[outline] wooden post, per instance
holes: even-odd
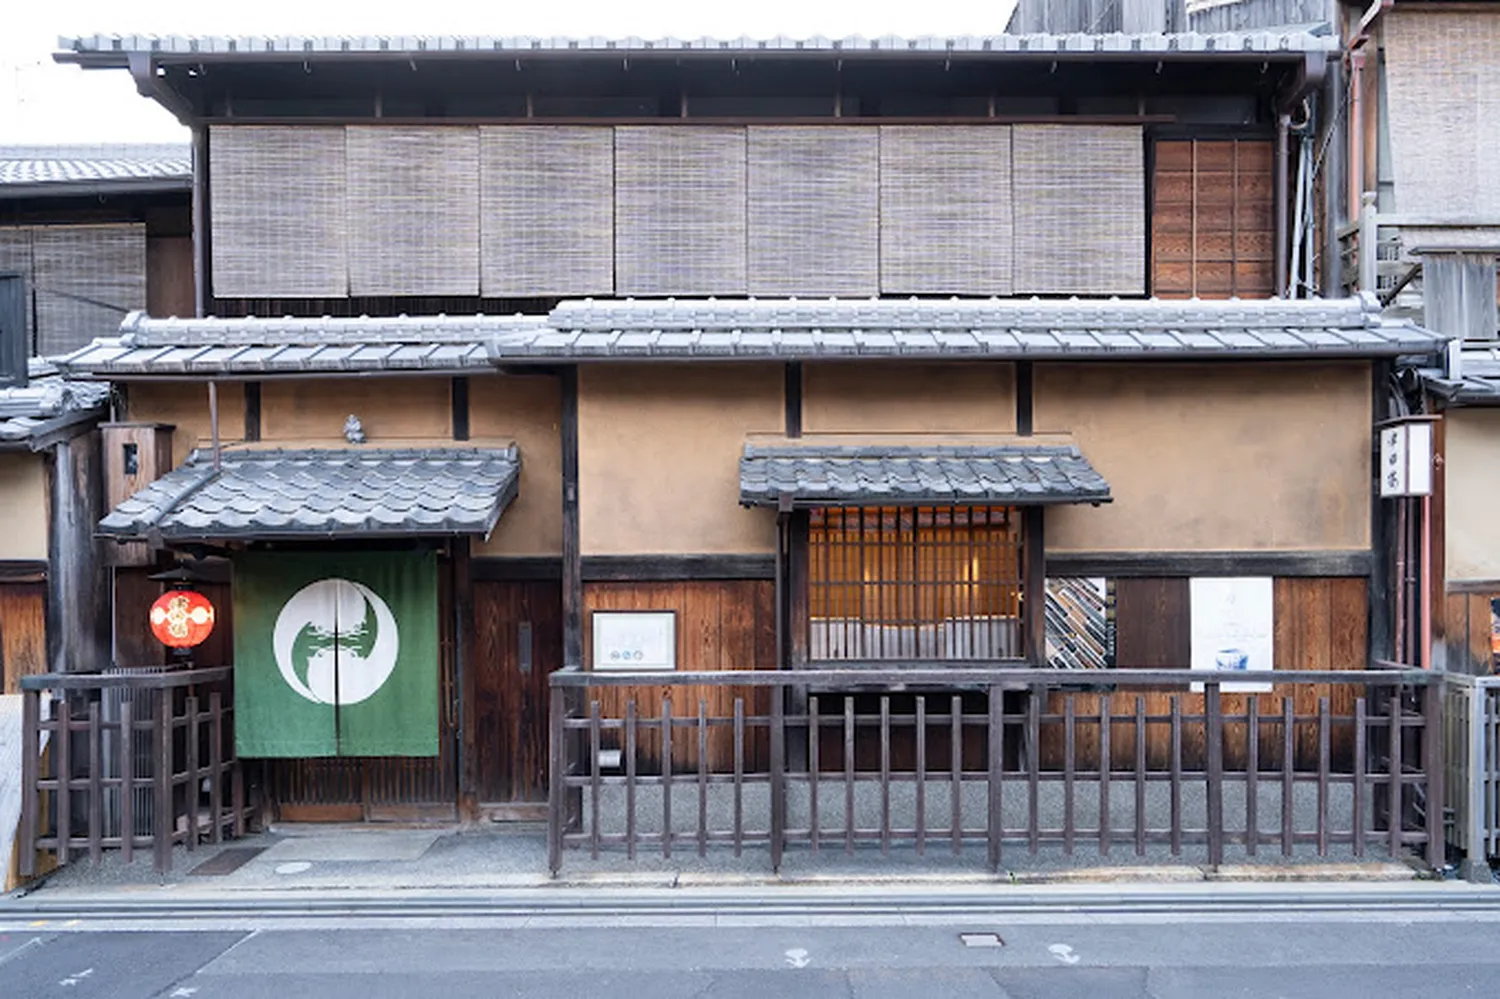
[[[71,747],[71,705],[68,693],[64,690],[54,702],[56,709],[53,722],[52,752],[57,789],[55,810],[57,834],[56,856],[59,867],[68,863],[72,823],[71,806],[71,778],[72,770]]]
[[[1045,625],[1044,609],[1045,595],[1045,547],[1043,527],[1043,507],[1029,506],[1023,509],[1022,519],[1024,553],[1023,630],[1025,637],[1027,663],[1034,667],[1046,666]]]
[[[770,744],[769,748],[770,812],[770,849],[773,872],[779,872],[783,855],[786,821],[786,780],[785,747],[786,734],[783,703],[785,691],[780,687],[772,687],[770,691]],[[671,703],[664,700],[664,705]]]
[[[1443,737],[1442,685],[1429,684],[1421,688],[1424,705],[1423,747],[1427,783],[1425,809],[1427,844],[1427,865],[1435,871],[1446,865],[1446,841],[1444,821],[1445,801],[1445,769]],[[1476,685],[1471,691],[1476,698],[1482,698],[1486,693],[1485,689]]]
[[[576,366],[563,369],[561,377],[561,420],[560,433],[562,456],[563,516],[562,561],[563,658],[564,667],[583,668],[581,547],[579,513],[578,392],[578,372]]]
[[[459,730],[455,735],[457,751],[457,802],[460,816],[471,820],[478,817],[478,800],[474,770],[474,762],[477,755],[474,676],[471,660],[472,628],[474,618],[471,561],[471,542],[466,537],[452,541],[450,559],[454,669],[454,688],[458,702],[455,714]]]
[[[157,715],[155,729],[154,754],[154,862],[157,873],[164,873],[170,870],[173,842],[174,825],[172,783],[172,711],[173,689],[164,687],[157,691]]]
[[[21,876],[29,878],[35,874],[36,846],[40,792],[38,787],[40,756],[40,690],[23,690],[22,715],[22,778],[19,847],[20,852],[19,867]]]
[[[555,878],[560,871],[562,863],[562,846],[564,818],[565,778],[566,767],[564,722],[565,718],[565,691],[555,684],[549,691],[549,770],[548,775],[549,789],[548,812],[548,862],[550,874]],[[597,838],[597,829],[593,832]]]
[[[1223,772],[1223,737],[1221,687],[1217,682],[1205,683],[1205,722],[1207,803],[1208,863],[1216,869],[1224,863]]]

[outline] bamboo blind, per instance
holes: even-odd
[[[1145,198],[1143,130],[1136,126],[1016,125],[1013,130],[1015,230],[1015,294],[1141,295],[1145,289]]]
[[[879,132],[875,127],[763,127],[748,128],[748,172],[749,292],[755,295],[841,295],[867,297],[879,294]]]
[[[347,199],[349,226],[349,286],[352,295],[477,295],[479,291],[479,136],[477,128],[361,126],[347,128]]]
[[[345,129],[337,127],[281,126],[214,126],[210,132],[212,259],[214,294],[221,297],[344,297],[350,291],[346,264]]]
[[[1153,275],[1152,294],[1166,298],[1268,297],[1274,294],[1274,216],[1273,143],[1260,140],[1189,140],[1156,143],[1152,222]]]
[[[1392,164],[1394,168],[1396,210],[1407,215],[1467,218],[1494,223],[1500,219],[1500,66],[1493,54],[1500,49],[1500,22],[1490,11],[1394,11],[1382,18]],[[1451,243],[1458,234],[1449,231],[1442,236]]]
[[[886,294],[951,294],[1006,295],[1012,293],[1013,241],[1011,128],[1000,126],[884,126],[880,130],[880,285]]]
[[[606,295],[613,294],[614,156],[612,130],[601,127],[549,126],[503,126],[480,128],[481,222],[481,294],[491,297]]]
[[[31,231],[36,301],[37,351],[44,356],[53,356],[84,346],[96,337],[114,335],[126,313],[146,306],[146,237],[143,223],[36,227]]]
[[[621,126],[615,129],[615,231],[616,291],[623,295],[743,295],[747,291],[746,162],[746,133],[744,128],[720,127]]]
[[[1007,658],[1021,655],[1021,539],[1017,511],[1000,507],[822,508],[810,513],[809,554],[810,655],[817,660]]]

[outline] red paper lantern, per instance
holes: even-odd
[[[153,603],[149,615],[152,632],[159,641],[172,648],[187,648],[199,645],[211,634],[215,620],[214,605],[202,594],[194,591],[174,590],[164,594]]]

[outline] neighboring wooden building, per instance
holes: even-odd
[[[15,693],[17,677],[28,673],[96,668],[109,661],[108,570],[97,561],[93,531],[104,507],[97,424],[108,415],[108,385],[64,381],[44,358],[64,354],[112,332],[130,310],[150,306],[161,312],[192,311],[192,266],[188,202],[192,170],[186,146],[0,146],[0,502],[6,530],[0,541],[0,660],[6,693]]]
[[[1295,31],[1226,36],[1028,36],[918,41],[618,43],[517,39],[329,40],[77,39],[62,60],[122,69],[195,128],[200,199],[198,319],[129,318],[116,338],[73,353],[66,371],[122,385],[130,443],[176,468],[151,485],[111,473],[122,498],[102,529],[123,543],[116,612],[174,555],[425,550],[438,558],[437,756],[277,758],[266,784],[283,817],[530,814],[547,798],[545,696],[551,670],[602,664],[648,647],[604,646],[617,612],[668,612],[666,659],[678,669],[791,669],[820,664],[1012,663],[1189,668],[1195,592],[1200,580],[1255,579],[1275,607],[1267,654],[1278,668],[1359,668],[1390,649],[1371,435],[1396,359],[1438,351],[1442,338],[1380,317],[1372,299],[1286,300],[1289,193],[1276,121],[1317,91],[1336,41]],[[463,461],[513,469],[465,492],[451,484]],[[269,492],[254,486],[256,462],[286,463]]]

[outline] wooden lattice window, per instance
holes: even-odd
[[[1153,269],[1152,294],[1165,298],[1267,297],[1274,293],[1274,159],[1272,142],[1259,140],[1181,140],[1156,143],[1152,223]]]
[[[1007,659],[1023,656],[1021,611],[1022,573],[1020,515],[1016,509],[1000,507],[870,507],[814,509],[809,516],[809,655],[813,661]]]

